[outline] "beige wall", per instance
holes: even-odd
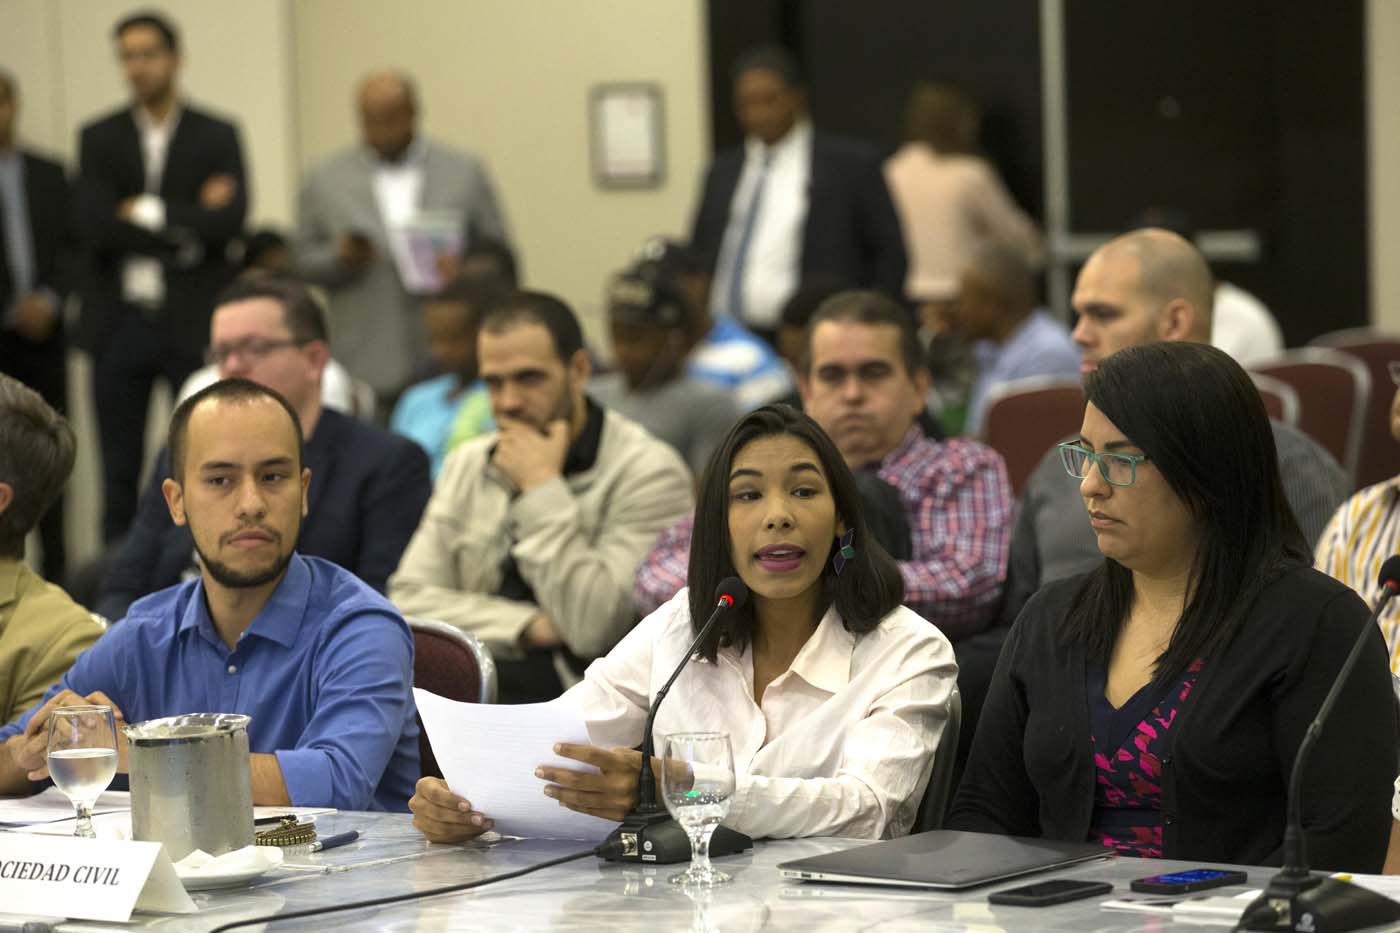
[[[357,79],[373,66],[401,67],[418,78],[424,129],[432,136],[482,154],[495,180],[528,284],[559,293],[576,307],[596,343],[599,336],[599,305],[606,275],[624,264],[645,236],[687,229],[708,140],[703,14],[701,0],[419,0],[411,4],[388,4],[375,0],[301,0],[293,6],[300,154],[305,167],[357,137],[351,96]],[[667,172],[663,186],[649,191],[607,192],[593,185],[589,160],[588,88],[596,82],[629,80],[658,81],[665,97]]]
[[[250,169],[251,223],[292,224],[299,173],[308,165],[357,137],[351,101],[354,82],[370,67],[401,66],[419,78],[426,130],[439,139],[480,153],[492,171],[529,284],[558,292],[579,309],[591,339],[602,347],[599,306],[604,279],[651,233],[681,233],[688,223],[708,137],[702,0],[409,0],[394,4],[371,0],[0,0],[0,62],[15,73],[22,87],[21,137],[73,164],[78,126],[124,99],[123,83],[109,43],[112,24],[137,6],[164,10],[177,22],[186,49],[182,83],[190,98],[237,121]],[[665,95],[667,174],[663,186],[651,191],[604,192],[593,185],[588,154],[587,94],[595,82],[656,80]],[[69,499],[70,550],[80,559],[97,550],[97,458],[85,359],[74,353],[69,397],[81,448]],[[166,408],[157,403],[148,440],[158,440]]]
[[[126,91],[111,47],[110,30],[117,20],[137,6],[165,11],[177,23],[184,48],[183,89],[192,100],[232,118],[240,128],[249,165],[252,221],[286,223],[293,214],[296,166],[289,12],[287,0],[241,0],[236,4],[181,0],[138,4],[130,0],[0,0],[0,61],[17,73],[22,89],[21,135],[35,145],[76,163],[76,133],[83,123],[126,100]]]
[[[1371,321],[1391,333],[1400,333],[1400,0],[1367,0],[1367,44],[1370,210]]]

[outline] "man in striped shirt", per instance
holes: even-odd
[[[804,410],[826,430],[854,471],[869,471],[896,491],[909,532],[910,559],[898,561],[905,585],[904,604],[934,624],[954,643],[981,630],[993,620],[1001,594],[1011,513],[1011,492],[1001,455],[975,441],[957,439],[940,442],[927,439],[916,420],[922,409],[929,378],[910,315],[887,298],[872,292],[841,292],[822,304],[808,327],[805,369],[799,378]],[[633,591],[641,613],[653,611],[686,584],[692,517],[663,533],[639,571]]]
[[[1400,475],[1358,491],[1339,507],[1324,530],[1316,545],[1315,567],[1352,588],[1368,601],[1373,598],[1381,565],[1386,558],[1400,549]],[[1389,650],[1392,672],[1400,672],[1400,609],[1393,601],[1381,616],[1379,622]],[[1400,443],[1400,388],[1396,389],[1390,412],[1390,433]],[[1390,362],[1392,380],[1400,387],[1400,361]]]

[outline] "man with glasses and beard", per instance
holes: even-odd
[[[495,654],[502,702],[535,702],[554,698],[580,678],[588,660],[606,654],[638,619],[631,588],[637,567],[659,533],[693,508],[692,479],[677,452],[635,423],[598,405],[583,392],[592,371],[577,319],[565,304],[549,294],[523,291],[485,314],[478,339],[479,374],[489,395],[497,431],[465,443],[449,454],[421,523],[389,584],[389,596],[404,613],[437,619],[474,632]]]
[[[248,714],[254,804],[403,810],[419,772],[415,707],[412,699],[413,639],[399,612],[354,575],[327,561],[294,552],[313,474],[304,464],[301,422],[292,406],[275,391],[247,380],[231,379],[214,384],[178,406],[170,425],[172,471],[161,487],[171,520],[189,530],[200,559],[200,577],[138,601],[124,619],[81,656],[41,703],[0,731],[0,794],[27,793],[31,781],[46,777],[46,725],[51,709],[88,702],[109,705],[123,724],[197,711]],[[126,771],[126,742],[118,730],[119,772]]]
[[[324,313],[305,287],[293,281],[267,277],[237,281],[219,296],[211,326],[208,356],[222,378],[243,378],[270,387],[287,399],[297,413],[306,442],[307,464],[317,478],[299,536],[301,552],[335,562],[382,592],[420,518],[431,491],[427,456],[416,443],[322,405],[322,380],[330,356]],[[160,487],[169,470],[169,452],[162,451],[135,521],[108,571],[95,608],[108,619],[118,620],[135,600],[198,573],[188,529],[171,522]]]

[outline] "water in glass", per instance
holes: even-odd
[[[678,733],[665,736],[661,772],[663,797],[670,813],[688,833],[692,847],[692,860],[690,869],[670,878],[670,883],[709,886],[729,881],[730,876],[713,868],[709,859],[709,842],[714,831],[728,813],[735,788],[735,777],[732,753],[727,733]]]
[[[118,761],[114,715],[110,706],[72,706],[56,708],[50,712],[47,761],[50,774],[56,786],[74,805],[78,815],[74,836],[95,838],[91,821],[91,809],[115,775]]]

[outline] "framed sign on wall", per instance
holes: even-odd
[[[602,188],[656,188],[664,180],[664,116],[663,99],[660,86],[653,82],[600,83],[591,89],[589,98],[592,165],[595,182]]]

